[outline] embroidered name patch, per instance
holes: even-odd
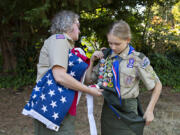
[[[134,58],[130,58],[129,61],[129,63],[127,65],[128,68],[133,68],[134,62]]]
[[[61,34],[57,34],[56,37],[56,39],[65,39],[65,36]]]

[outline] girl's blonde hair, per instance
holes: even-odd
[[[129,26],[128,23],[124,22],[126,21],[120,20],[116,22],[111,26],[111,27],[108,33],[109,34],[111,34],[119,38],[124,40],[131,39],[131,31]]]

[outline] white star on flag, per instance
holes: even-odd
[[[36,84],[36,85],[33,89],[30,99],[25,107],[24,106],[25,111],[23,110],[26,114],[24,115],[28,115],[40,121],[44,124],[45,124],[47,128],[53,129],[57,131],[64,119],[67,115],[72,104],[72,99],[74,98],[74,94],[70,94],[71,89],[62,85],[57,83],[53,78],[52,69],[49,69],[43,76],[41,80],[42,81]],[[69,55],[67,71],[67,73],[73,77],[77,80],[80,81],[84,74],[88,66],[82,59],[69,51],[68,55],[67,56]],[[81,67],[81,70],[79,70],[79,67]],[[33,113],[34,110],[36,114]],[[50,125],[48,124],[51,123]]]
[[[52,101],[50,105],[53,107],[51,108],[57,107],[56,102]]]
[[[50,74],[49,74],[45,77],[49,78]]]
[[[72,72],[71,70],[70,75],[74,77],[75,76],[75,72]]]
[[[27,102],[27,106],[30,106],[29,102],[28,104]]]
[[[81,58],[78,59],[79,63],[83,62]]]
[[[45,106],[43,105],[42,109],[45,113],[47,110],[47,106]]]
[[[35,91],[39,91],[40,87],[37,86],[33,89],[35,89]]]
[[[51,116],[56,120],[58,117],[59,119],[58,113],[53,112],[55,113]]]
[[[69,57],[73,56],[72,55],[72,53],[69,53]]]
[[[49,80],[47,81],[48,85],[51,85],[52,84],[52,80],[47,79]]]
[[[47,99],[45,98],[45,94],[43,94],[40,96],[42,100],[43,100]]]
[[[72,61],[69,61],[69,66],[73,66],[74,65]]]
[[[50,90],[48,94],[52,97],[54,94],[55,96],[54,90]]]
[[[32,108],[34,105],[33,100],[31,103]]]
[[[62,88],[59,88],[58,86],[58,90],[60,93],[63,92]]]
[[[35,99],[37,95],[35,93],[32,98]]]
[[[63,104],[64,103],[66,102],[66,97],[64,97],[62,96],[60,100]]]

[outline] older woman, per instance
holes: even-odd
[[[69,56],[77,57],[70,53],[74,46],[74,42],[78,40],[80,31],[79,29],[80,25],[79,20],[79,16],[71,11],[61,11],[54,17],[52,21],[51,32],[52,35],[45,41],[43,46],[40,52],[39,61],[37,68],[37,82],[40,82],[45,75],[51,68],[54,79],[62,88],[67,89],[71,89],[71,91],[78,91],[85,92],[94,96],[101,96],[102,89],[86,87],[88,86],[84,85],[78,80],[74,78],[75,74],[74,72],[69,72],[69,66],[74,64],[68,60],[73,59]],[[79,93],[75,92],[75,95],[73,95],[73,99],[71,99],[72,103],[68,109],[69,112],[66,114],[64,119],[60,126],[58,132],[45,128],[49,125],[45,125],[38,121],[40,116],[36,117],[31,115],[37,119],[34,123],[35,127],[35,135],[74,135],[74,122],[75,118],[74,117],[76,113],[76,105],[78,94]],[[79,63],[83,63],[84,54],[82,50],[77,50],[79,51],[74,50],[74,54],[79,53],[80,58],[76,68],[77,72],[83,69],[79,65]],[[53,112],[48,112],[47,107],[41,103],[42,108],[36,108],[45,113],[49,113],[54,119],[55,120],[60,117],[58,113],[50,114]],[[57,107],[55,100],[57,99],[53,99],[55,92],[50,90],[47,94],[49,94],[51,98],[51,102],[50,107],[53,108]],[[62,103],[66,102],[66,98],[62,97],[58,97]],[[42,92],[40,98],[39,102],[42,100],[46,100]],[[61,108],[57,111],[60,111],[66,108],[67,107]],[[52,84],[50,80],[47,85],[51,85]],[[78,73],[85,72],[85,67],[82,71]],[[37,88],[35,88],[35,92],[40,90]],[[60,93],[64,90],[58,89]],[[43,121],[48,121],[45,117]],[[78,77],[81,79],[83,74]],[[37,98],[35,96],[31,98]],[[24,114],[26,114],[25,109]],[[38,113],[33,113],[35,115]],[[66,91],[70,92],[69,90]],[[32,108],[31,111],[32,112]]]

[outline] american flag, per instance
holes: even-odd
[[[64,86],[58,84],[54,79],[51,68],[37,83],[35,87],[33,89],[30,99],[23,109],[22,114],[27,115],[38,120],[46,125],[46,127],[53,130],[58,131],[59,127],[65,116],[68,112],[74,99],[75,91],[64,87]],[[76,79],[80,81],[84,73],[88,66],[81,58],[70,52],[69,51],[68,71],[66,72]]]

